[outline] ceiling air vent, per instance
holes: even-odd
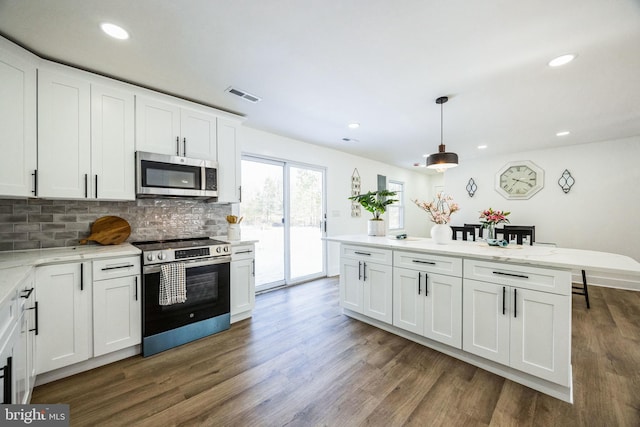
[[[256,103],[261,100],[261,98],[254,95],[238,89],[233,87],[230,87],[226,89],[226,93],[227,92],[240,97],[250,102],[255,103]]]

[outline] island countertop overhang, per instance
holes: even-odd
[[[350,235],[326,236],[326,241],[348,244],[360,245],[443,255],[447,255],[491,261],[505,262],[561,269],[584,270],[630,276],[634,280],[640,280],[640,263],[628,256],[604,252],[546,246],[512,245],[505,247],[493,247],[479,241],[453,241],[445,245],[436,244],[431,238],[410,237],[406,239],[384,236]]]

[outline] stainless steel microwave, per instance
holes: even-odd
[[[218,166],[217,162],[206,160],[137,151],[136,156],[136,193],[138,198],[149,197],[181,197],[203,199],[217,199],[218,194],[217,187],[217,172]]]

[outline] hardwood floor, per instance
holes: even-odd
[[[470,365],[342,315],[338,303],[338,279],[331,278],[259,295],[253,318],[233,325],[230,330],[148,358],[135,357],[36,388],[31,403],[69,403],[72,426],[192,426],[342,426],[363,425],[386,426],[403,425],[428,426],[640,426],[640,292],[590,287],[591,310],[586,309],[583,297],[573,296],[573,347],[574,405],[565,403]]]

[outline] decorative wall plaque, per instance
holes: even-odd
[[[571,188],[575,183],[575,181],[568,170],[566,169],[565,169],[558,181],[559,186],[560,186],[565,194],[569,192]]]
[[[356,196],[360,194],[361,190],[361,179],[357,168],[355,168],[351,178],[351,196]],[[361,206],[357,201],[352,201],[351,206],[351,217],[361,217]]]
[[[473,197],[475,193],[477,190],[477,186],[473,178],[470,178],[467,184],[466,189],[470,197]]]

